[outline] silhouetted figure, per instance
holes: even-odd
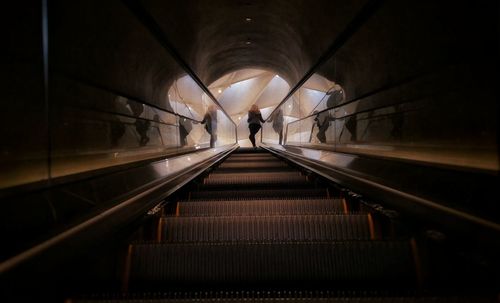
[[[217,110],[215,106],[211,104],[208,108],[206,113],[203,119],[200,123],[205,124],[205,128],[206,130],[210,135],[210,146],[211,148],[215,147],[215,143],[217,140]]]
[[[255,103],[250,109],[248,113],[248,117],[247,121],[249,125],[249,127],[250,133],[249,138],[254,148],[256,148],[255,140],[255,136],[258,131],[260,130],[261,126],[261,122],[265,122],[262,117],[261,113],[257,105]]]
[[[183,117],[180,117],[179,121],[179,125],[180,145],[182,146],[186,146],[187,144],[187,137],[191,131],[192,129],[192,124],[191,120]]]
[[[321,143],[326,143],[326,132],[328,129],[330,125],[330,121],[334,120],[333,119],[330,114],[329,111],[324,111],[322,112],[317,114],[314,120],[318,128],[318,132],[316,136]],[[314,112],[317,113],[317,111]]]
[[[139,118],[143,112],[144,110],[144,105],[141,103],[135,101],[129,100],[127,102],[131,110],[133,115],[137,118],[134,124],[135,124],[136,130],[140,137],[139,140],[139,145],[141,146],[145,146],[149,141],[148,133],[147,135],[150,125],[150,121],[148,120],[143,119]]]
[[[357,141],[357,119],[355,114],[348,117],[346,122],[345,123],[345,127],[347,128],[351,135],[350,141]]]
[[[334,84],[336,85],[326,94],[329,94],[329,97],[326,103],[326,108],[331,108],[336,106],[344,102],[345,100],[345,95],[343,89],[338,84]]]
[[[279,144],[282,145],[283,141],[283,133],[284,121],[283,112],[281,108],[278,108],[273,114],[271,117],[268,122],[273,122],[272,126],[274,131],[279,134]]]

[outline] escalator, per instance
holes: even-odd
[[[279,301],[300,302],[495,302],[494,292],[479,292],[476,287],[450,290],[449,284],[434,288],[428,265],[430,258],[420,240],[406,230],[398,230],[389,217],[357,201],[341,189],[316,176],[293,167],[288,163],[263,150],[248,150],[240,149],[229,156],[224,162],[197,181],[193,182],[176,197],[176,204],[169,204],[155,212],[149,232],[130,241],[122,263],[122,283],[120,292],[76,295],[66,302],[191,302],[195,301],[250,302]]]

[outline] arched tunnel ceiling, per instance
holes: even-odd
[[[269,70],[281,75],[293,87],[313,65],[364,4],[366,0],[317,0],[313,1],[301,0],[188,0],[178,1],[144,0],[140,3],[154,18],[177,51],[194,71],[206,86],[230,72],[247,68],[257,68]]]

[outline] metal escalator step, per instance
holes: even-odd
[[[267,290],[261,291],[249,290],[213,291],[200,290],[191,292],[181,291],[174,291],[157,293],[107,294],[99,296],[95,295],[89,298],[79,298],[66,300],[66,302],[83,303],[117,303],[121,302],[130,303],[182,303],[203,302],[238,303],[267,302],[296,303],[319,303],[317,302],[326,303],[491,303],[496,301],[493,294],[489,298],[487,295],[477,296],[419,296],[400,296],[402,295],[389,296],[386,294],[383,296],[372,295],[356,296],[348,296],[343,292],[338,294],[332,291],[312,291],[290,290],[271,291]]]
[[[326,215],[304,216],[240,216],[218,217],[165,217],[160,220],[161,228],[161,241],[170,242],[220,242],[243,241],[322,241],[345,240],[367,240],[373,238],[373,232],[371,232],[368,215]]]
[[[283,161],[276,157],[269,155],[262,155],[264,156],[252,157],[233,157],[231,156],[225,159],[224,162],[246,162],[250,161],[255,162],[259,161],[268,162],[268,161],[275,162],[283,162]]]
[[[296,170],[292,172],[287,171],[269,172],[263,171],[265,172],[258,172],[250,173],[240,172],[237,170],[230,173],[222,174],[211,174],[205,179],[212,179],[228,177],[233,178],[250,178],[267,177],[282,178],[291,177],[296,177],[300,176],[304,179],[305,179],[305,175],[304,177],[300,172]]]
[[[263,186],[270,185],[283,185],[292,186],[296,185],[307,186],[312,186],[307,180],[306,177],[301,175],[297,172],[273,172],[275,173],[266,172],[264,173],[237,173],[221,174],[211,175],[203,180],[204,187],[208,187],[216,185],[224,185],[228,186],[235,185],[259,185]]]
[[[244,159],[255,160],[255,161],[263,159],[278,159],[278,158],[270,154],[251,154],[248,153],[244,154],[234,154],[230,155],[227,159]]]
[[[178,244],[153,243],[132,245],[130,249],[129,286],[131,290],[145,290],[154,291],[182,286],[193,287],[233,287],[237,286],[252,287],[277,287],[285,285],[291,287],[299,285],[303,287],[312,286],[327,286],[331,289],[359,289],[363,288],[376,289],[393,289],[412,288],[415,284],[415,273],[412,252],[408,241],[339,241],[341,242],[305,243],[244,243],[239,242],[227,243],[200,243]]]
[[[228,157],[235,157],[233,158],[242,157],[274,157],[274,155],[270,153],[233,153]]]
[[[219,167],[214,170],[210,172],[210,175],[214,175],[230,173],[250,173],[271,172],[298,172],[297,168],[295,168],[290,166],[286,166],[280,167],[282,166],[278,167]]]
[[[188,200],[191,201],[205,201],[214,200],[218,201],[237,200],[251,200],[274,199],[297,199],[320,198],[328,198],[328,191],[324,188],[302,189],[289,188],[285,190],[281,189],[266,189],[255,191],[257,190],[242,190],[200,191],[190,192]]]
[[[347,212],[345,200],[340,199],[312,199],[308,200],[268,200],[236,201],[188,202],[178,202],[178,214],[181,216],[215,216],[272,215],[301,215],[338,214]]]
[[[239,162],[224,162],[217,167],[220,168],[285,168],[289,166],[286,163],[278,161],[255,162],[247,161],[243,161]]]

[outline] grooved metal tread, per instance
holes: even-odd
[[[92,298],[71,299],[70,302],[79,303],[117,303],[121,302],[136,303],[181,303],[204,302],[238,303],[269,302],[294,303],[307,303],[312,302],[319,303],[428,303],[490,303],[495,302],[494,296],[489,297],[485,296],[469,296],[465,297],[453,296],[400,296],[376,296],[352,297],[341,295],[333,297],[336,294],[328,291],[321,292],[293,291],[222,291],[218,292],[214,291],[199,291],[191,293],[181,292],[170,292],[134,294],[126,296],[122,294],[111,294],[103,295]]]
[[[374,232],[369,215],[361,215],[326,215],[304,216],[240,216],[218,217],[164,217],[159,220],[161,241],[174,242],[251,241],[316,241],[349,240],[357,239],[366,240],[374,238]]]
[[[284,163],[283,161],[275,157],[271,156],[261,156],[259,157],[229,157],[224,160],[224,162],[231,162],[229,163],[236,162],[246,162],[251,161],[258,162],[256,161],[263,162],[275,162]]]
[[[215,175],[210,174],[208,177],[209,179],[214,178],[214,179],[219,178],[224,178],[225,176],[233,178],[241,178],[248,177],[255,178],[263,176],[264,177],[273,177],[277,178],[284,177],[293,177],[302,176],[303,178],[306,177],[296,170],[292,171],[283,171],[265,172],[267,171],[261,172],[253,172],[249,173],[245,172],[241,172],[238,170],[234,170],[234,171],[223,174],[219,174]]]
[[[296,215],[301,214],[305,215],[347,213],[346,203],[341,199],[321,199],[299,200],[274,200],[266,199],[264,200],[256,200],[248,201],[240,200],[230,201],[192,202],[182,201],[178,203],[178,214],[182,216],[225,216],[230,215],[234,216],[241,215]]]
[[[289,172],[279,172],[269,173],[265,173],[234,173],[211,175],[204,179],[203,182],[204,186],[219,185],[260,185],[264,186],[269,185],[291,185],[312,186],[307,180],[306,177],[297,173]]]
[[[290,166],[280,166],[276,167],[219,167],[216,169],[210,172],[210,175],[220,174],[233,173],[249,173],[256,172],[254,173],[269,172],[297,172],[297,169]]]
[[[277,198],[286,199],[295,198],[299,200],[306,200],[312,198],[328,198],[328,192],[326,188],[302,189],[288,188],[286,189],[273,189],[251,190],[217,190],[195,191],[189,193],[188,201],[200,200],[204,201],[215,200],[221,201],[234,200],[248,200],[271,199],[279,199]]]
[[[286,163],[278,161],[254,162],[249,161],[227,162],[226,161],[224,162],[217,167],[220,168],[285,168],[289,166]]]
[[[415,286],[415,276],[413,256],[409,241],[338,241],[310,243],[293,242],[247,243],[236,242],[228,243],[158,243],[135,244],[130,246],[129,286],[133,289],[147,289],[152,291],[171,286],[211,286],[228,287],[242,285],[250,287],[264,287],[284,285],[329,285],[335,289],[365,287],[398,288]]]
[[[262,157],[268,157],[277,158],[272,154],[271,154],[268,152],[262,152],[258,153],[252,152],[248,152],[244,153],[232,153],[229,157],[229,158],[246,157],[257,157],[255,158]]]

